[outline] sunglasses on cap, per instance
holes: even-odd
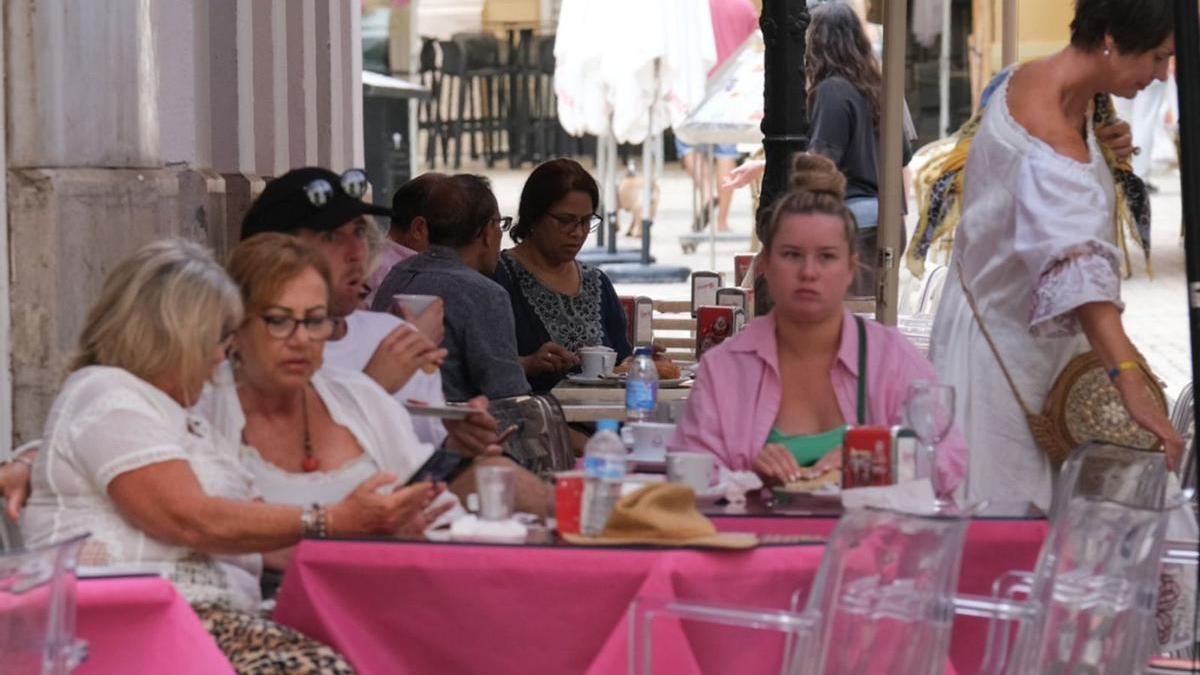
[[[339,178],[340,188],[349,196],[356,199],[360,199],[366,194],[369,184],[366,172],[362,169],[355,168],[345,171]],[[322,208],[333,198],[335,188],[329,181],[323,178],[318,178],[306,183],[303,189],[308,202],[318,208]]]

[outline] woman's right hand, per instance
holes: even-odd
[[[331,534],[343,535],[380,534],[388,535],[410,529],[413,520],[419,518],[437,495],[437,490],[433,484],[426,482],[398,488],[390,493],[380,494],[378,489],[397,480],[395,475],[382,471],[363,481],[348,496],[328,509]]]
[[[762,176],[765,171],[765,161],[761,160],[751,160],[743,163],[732,170],[727,176],[722,184],[721,188],[737,189],[745,186]]]
[[[1158,405],[1148,389],[1149,384],[1140,369],[1131,369],[1120,372],[1114,382],[1126,409],[1135,422],[1155,435],[1162,442],[1167,458],[1168,467],[1173,470],[1177,469],[1184,445],[1184,439],[1176,432],[1169,419]]]
[[[801,470],[794,456],[781,444],[770,443],[765,445],[753,461],[752,470],[761,477],[766,484],[785,484],[799,479]]]
[[[536,375],[544,373],[564,373],[579,364],[579,358],[564,347],[552,341],[547,341],[535,353],[519,358],[526,376]]]

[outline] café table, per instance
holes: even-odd
[[[837,521],[830,515],[789,515],[761,512],[711,514],[719,531],[757,531],[771,542],[749,551],[590,547],[551,543],[504,545],[388,540],[306,540],[299,545],[284,580],[274,618],[340,650],[361,673],[486,672],[495,673],[626,673],[628,653],[627,606],[637,597],[671,598],[749,606],[786,608],[794,591],[810,588],[825,548],[816,541],[829,535]],[[669,623],[656,633],[656,672],[777,672],[783,643],[778,633]],[[1030,569],[1046,531],[1045,521],[980,519],[969,526],[960,591],[989,594],[991,581],[1006,569]],[[948,672],[975,673],[983,651],[985,628],[957,620]]]
[[[618,384],[613,386],[574,386],[566,382],[551,390],[551,394],[558,400],[563,409],[566,422],[595,422],[601,419],[609,418],[621,420],[625,418],[625,389]],[[686,401],[691,389],[686,386],[681,387],[660,387],[658,395],[658,401],[660,405]]]
[[[77,581],[77,635],[88,642],[88,657],[75,672],[81,675],[144,673],[163,673],[204,675],[233,672],[232,668],[193,610],[166,579],[156,576],[132,576],[86,579]]]

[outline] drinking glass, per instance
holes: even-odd
[[[514,509],[516,486],[516,472],[513,467],[503,466],[483,466],[476,469],[476,490],[479,495],[480,509],[480,516],[485,520],[506,520],[512,516]]]
[[[918,379],[912,383],[908,389],[904,406],[907,426],[913,430],[920,444],[917,454],[916,474],[918,478],[928,477],[931,481],[940,504],[945,504],[945,495],[937,479],[936,464],[936,446],[950,434],[955,416],[955,390],[953,386],[933,383]]]

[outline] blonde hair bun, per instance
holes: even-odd
[[[833,161],[828,158],[818,154],[804,153],[797,153],[793,159],[790,181],[790,188],[794,191],[801,191],[817,194],[825,194],[840,200],[844,200],[846,188],[846,180]]]

